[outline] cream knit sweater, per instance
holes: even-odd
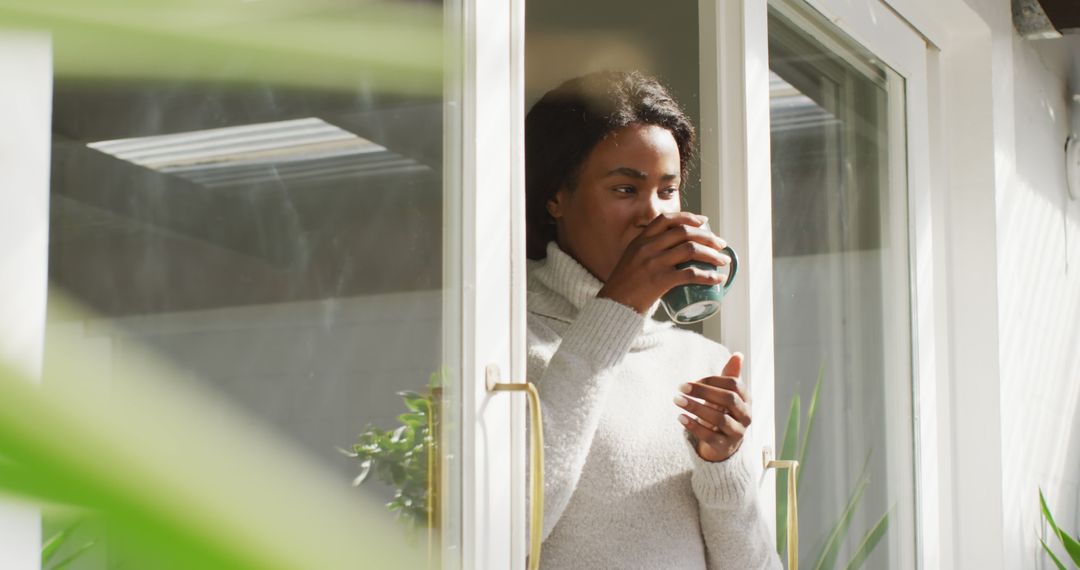
[[[680,409],[672,403],[679,384],[720,373],[730,354],[727,349],[697,334],[655,320],[648,316],[612,300],[596,298],[602,283],[552,242],[545,260],[530,262],[528,277],[528,379],[537,385],[543,404],[545,448],[545,511],[541,565],[544,569],[660,569],[697,570],[782,568],[756,499],[760,452],[748,437],[735,455],[723,462],[709,463],[697,457],[677,419]]]

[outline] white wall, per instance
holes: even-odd
[[[999,276],[1003,420],[1004,506],[1008,567],[1031,567],[1040,548],[1036,539],[1040,517],[1036,499],[1037,487],[1045,488],[1053,511],[1072,532],[1080,532],[1077,507],[1080,478],[1080,308],[1080,203],[1068,199],[1063,148],[1070,124],[1063,41],[1027,42],[1014,36],[1015,165],[999,204],[998,221],[1002,247]]]
[[[1068,200],[1064,170],[1064,141],[1070,129],[1070,94],[1067,88],[1069,62],[1065,40],[1023,40],[1014,33],[1009,0],[966,0],[987,23],[993,36],[995,161],[997,210],[999,350],[1001,411],[1003,510],[1005,568],[1046,568],[1038,539],[1042,532],[1036,494],[1041,486],[1058,521],[1073,533],[1080,532],[1080,254],[1080,202]]]

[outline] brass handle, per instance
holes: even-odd
[[[765,468],[788,469],[788,503],[786,527],[787,531],[788,570],[798,570],[798,525],[797,502],[797,470],[799,466],[799,462],[795,460],[771,460],[766,457]]]
[[[544,475],[543,429],[540,402],[538,391],[532,383],[496,383],[488,381],[490,390],[496,392],[525,392],[528,397],[530,412],[531,431],[530,452],[532,488],[531,494],[529,570],[538,570],[542,540]],[[493,373],[497,377],[498,372],[489,367],[488,374],[490,379]]]

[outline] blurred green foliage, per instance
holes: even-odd
[[[127,568],[200,569],[420,568],[424,566],[425,555],[409,544],[403,532],[388,523],[385,511],[357,496],[348,484],[309,459],[306,451],[293,449],[273,436],[273,431],[150,357],[136,357],[106,364],[84,357],[79,348],[52,341],[46,348],[45,378],[39,385],[1,361],[0,365],[0,493],[39,505],[71,505],[94,514],[108,525],[109,550],[121,547]],[[59,563],[64,556],[50,546],[49,560]]]
[[[434,3],[324,0],[272,0],[250,1],[196,0],[0,0],[0,27],[36,31],[52,35],[56,77],[101,80],[159,80],[257,83],[354,92],[360,86],[383,93],[423,94],[437,96],[442,92],[444,60],[443,7]]]

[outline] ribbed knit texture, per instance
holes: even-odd
[[[528,377],[540,390],[544,420],[545,450],[545,513],[541,567],[547,569],[681,569],[696,570],[782,568],[756,499],[760,452],[749,437],[734,456],[720,463],[705,462],[694,451],[677,419],[680,409],[672,403],[679,384],[719,374],[730,355],[726,348],[691,332],[651,319],[655,304],[646,316],[612,300],[595,298],[603,283],[551,242],[544,261],[530,262],[528,280],[529,340]]]

